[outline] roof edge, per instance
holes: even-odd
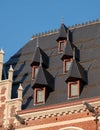
[[[95,20],[84,22],[80,24],[75,24],[71,26],[68,26],[68,27],[70,30],[76,28],[78,28],[90,25],[98,23],[100,23],[100,20],[98,19]],[[59,29],[55,29],[53,30],[49,30],[45,32],[43,32],[36,34],[33,35],[30,40],[32,40],[38,37],[41,37],[50,35],[58,33]]]

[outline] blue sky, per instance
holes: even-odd
[[[85,23],[85,22],[94,20],[99,19],[100,21],[100,0],[0,0],[0,48],[3,48],[5,52],[5,56],[4,60],[5,62],[13,55],[30,40],[30,39],[34,33],[35,34],[48,31],[51,30],[58,29],[60,26],[62,19],[63,16],[64,18],[64,24],[67,26],[71,26],[77,24]]]

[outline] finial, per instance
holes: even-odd
[[[9,70],[12,71],[13,71],[13,68],[11,64]]]
[[[39,37],[37,37],[37,47],[39,47]]]
[[[64,24],[64,17],[62,17],[61,23]]]
[[[23,90],[22,84],[20,82],[18,90]]]
[[[75,48],[73,48],[73,60],[75,60]]]
[[[4,50],[1,48],[0,52],[4,54]]]

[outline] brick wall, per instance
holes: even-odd
[[[65,129],[67,130],[68,126],[70,128],[69,130],[76,130],[74,129],[72,129],[72,127],[74,128],[75,127],[76,129],[77,130],[97,130],[96,126],[97,127],[98,126],[98,130],[99,130],[100,124],[98,120],[97,125],[95,121],[94,122],[95,117],[85,109],[84,110],[84,105],[82,110],[82,104],[78,105],[70,106],[70,104],[69,102],[69,107],[68,104],[63,105],[61,105],[65,108],[63,109],[60,104],[60,107],[58,106],[57,105],[54,109],[52,106],[52,109],[47,108],[47,109],[48,110],[40,108],[42,109],[40,111],[39,109],[35,110],[19,111],[18,114],[24,119],[25,119],[26,124],[24,125],[18,124],[20,125],[15,126],[16,128],[16,130],[27,130],[25,129],[34,130],[59,130],[63,128],[67,128]],[[96,110],[100,113],[100,109],[99,106],[100,102],[96,100],[96,102],[92,102],[92,105],[95,105]],[[70,112],[69,110],[70,107]],[[56,112],[58,113],[55,113]],[[43,114],[40,114],[41,113]],[[99,117],[98,118],[99,120]]]

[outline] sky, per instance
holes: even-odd
[[[5,54],[4,58],[4,62],[8,61],[11,56],[12,56],[30,40],[32,36],[39,33],[46,32],[52,30],[59,29],[60,26],[62,21],[62,18],[64,18],[64,24],[67,26],[71,26],[77,24],[81,24],[86,22],[91,21],[98,19],[100,20],[100,0],[0,0],[0,48],[4,50]]]

